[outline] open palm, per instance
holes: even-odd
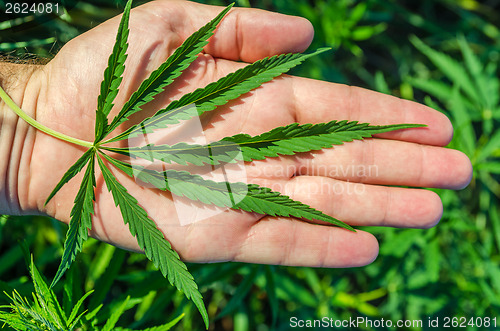
[[[422,123],[429,127],[382,134],[376,139],[350,143],[323,151],[252,162],[245,166],[249,181],[277,190],[352,225],[374,225],[423,228],[435,225],[440,219],[442,207],[439,197],[431,191],[383,186],[400,185],[427,187],[460,188],[469,182],[471,174],[470,162],[462,153],[440,147],[448,143],[452,135],[452,126],[445,116],[422,105],[357,88],[289,76],[283,76],[202,118],[205,136],[211,141],[242,132],[254,135],[290,123],[314,123],[348,119],[375,124]],[[229,260],[260,263],[338,267],[356,266],[370,263],[378,254],[377,240],[370,234],[362,231],[354,233],[339,228],[320,226],[295,219],[228,210],[202,221],[182,227],[178,219],[172,197],[169,193],[143,187],[117,171],[113,172],[146,210],[185,261],[218,261]],[[205,85],[243,66],[236,61],[252,62],[266,56],[305,49],[312,39],[312,28],[306,20],[256,10],[234,9],[222,22],[204,53],[176,82],[132,119],[135,123],[188,92]],[[34,74],[32,80],[38,80],[41,87],[37,105],[36,120],[58,131],[84,140],[93,140],[95,116],[99,86],[114,40],[120,18],[114,18],[69,42],[50,63]],[[155,1],[134,9],[131,14],[128,56],[122,85],[111,116],[115,115],[131,94],[188,36],[220,12],[221,8],[180,1]],[[80,148],[37,132],[33,138],[31,158],[29,179],[20,183],[27,184],[30,206],[67,223],[78,187],[78,177],[65,186],[45,208],[43,203],[65,171],[84,151]],[[92,234],[99,239],[130,249],[138,249],[103,182],[98,175]]]

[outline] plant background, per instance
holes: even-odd
[[[295,70],[294,74],[335,82],[356,85],[428,104],[449,116],[455,126],[455,135],[450,147],[463,151],[471,158],[474,168],[474,177],[468,188],[460,191],[437,190],[445,204],[441,224],[430,230],[369,228],[380,239],[380,256],[370,266],[352,269],[323,269],[284,267],[232,263],[188,265],[202,291],[212,321],[211,330],[288,330],[290,317],[310,319],[326,316],[336,319],[364,317],[374,320],[419,319],[426,325],[429,317],[495,317],[500,325],[500,218],[497,205],[500,197],[500,93],[498,64],[500,60],[500,0],[448,0],[362,0],[315,1],[311,0],[238,0],[236,6],[250,6],[306,17],[314,24],[316,33],[312,47],[332,46],[335,52],[313,58]],[[77,294],[96,289],[85,305],[89,310],[104,301],[105,306],[98,317],[103,321],[130,294],[129,311],[118,322],[124,327],[143,328],[163,323],[185,312],[177,330],[203,330],[202,321],[195,308],[162,277],[142,255],[130,253],[90,239],[68,274],[65,284],[55,288],[65,305],[72,305],[65,297],[65,288],[72,287]],[[40,57],[51,58],[65,42],[122,11],[125,0],[66,1],[69,11],[62,17],[5,17],[5,1],[0,1],[0,54],[28,60]],[[11,293],[13,288],[28,298],[33,289],[19,241],[27,243],[41,272],[51,280],[59,264],[66,227],[49,218],[0,216],[0,292]],[[207,0],[198,2],[227,5],[229,1]],[[7,296],[0,293],[0,305],[8,302]]]

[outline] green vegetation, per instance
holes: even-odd
[[[54,292],[47,284],[35,266],[31,257],[31,262],[29,266],[31,276],[35,290],[33,294],[33,303],[29,300],[23,297],[15,290],[9,298],[12,302],[10,305],[0,307],[9,309],[9,312],[0,312],[0,321],[17,330],[62,330],[60,331],[79,329],[96,329],[109,331],[118,329],[127,330],[123,328],[116,328],[116,324],[125,311],[135,306],[135,303],[129,304],[130,297],[126,297],[120,305],[118,305],[108,317],[104,325],[97,325],[96,315],[104,305],[101,304],[93,310],[89,312],[85,311],[80,313],[83,302],[92,294],[93,290],[86,293],[80,298],[74,298],[71,286],[65,289],[66,298],[70,304],[66,304],[64,309],[60,304]],[[151,331],[154,330],[169,330],[183,317],[182,315],[169,323],[145,330]]]
[[[336,319],[354,318],[423,320],[448,317],[500,317],[500,219],[497,206],[500,195],[500,134],[498,130],[500,115],[499,63],[500,53],[499,8],[474,1],[369,1],[241,0],[236,5],[248,5],[306,17],[315,24],[316,36],[312,47],[332,46],[336,50],[312,58],[294,70],[295,74],[337,82],[358,85],[425,103],[447,114],[455,126],[455,136],[450,146],[466,153],[474,164],[474,180],[467,189],[460,191],[437,190],[444,204],[443,219],[437,227],[427,230],[369,228],[381,241],[380,257],[372,264],[363,268],[339,270],[266,266],[232,263],[209,265],[188,265],[203,295],[214,329],[229,330],[288,330],[291,316],[301,319],[328,317]],[[203,329],[203,323],[193,306],[164,279],[145,256],[129,253],[89,239],[62,281],[52,288],[67,318],[85,293],[95,290],[82,304],[76,315],[95,311],[104,300],[105,305],[93,316],[95,325],[103,325],[123,306],[130,310],[120,318],[117,325],[138,330],[159,325],[185,314],[178,326],[178,330]],[[62,251],[66,227],[48,218],[3,216],[0,220],[0,289],[9,295],[0,294],[1,304],[10,304],[14,298],[19,310],[37,306],[20,297],[31,297],[34,288],[25,268],[25,245],[32,252],[38,268],[46,275],[55,275]],[[24,18],[0,24],[0,50],[14,51],[13,56],[35,53],[47,56],[69,39],[96,23],[119,13],[125,4],[97,2],[79,1],[67,15],[42,22],[36,30],[22,27],[33,23],[34,18]],[[207,3],[227,5],[225,1],[206,1]]]

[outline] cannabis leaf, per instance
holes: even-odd
[[[210,180],[189,172],[171,169],[157,171],[116,159],[117,154],[152,161],[157,160],[168,163],[221,166],[238,161],[252,161],[319,150],[355,140],[361,140],[380,133],[423,126],[414,124],[374,125],[352,121],[334,121],[316,124],[302,124],[294,123],[254,136],[238,134],[205,145],[182,142],[172,145],[154,145],[118,147],[108,144],[153,132],[158,129],[196,117],[222,106],[285,73],[309,58],[328,50],[323,48],[309,54],[283,54],[262,59],[201,88],[182,96],[140,123],[111,138],[107,137],[132,115],[140,111],[142,106],[150,102],[181,75],[199,55],[221,21],[234,5],[227,7],[211,21],[185,40],[162,65],[143,81],[109,124],[108,119],[123,79],[128,49],[129,23],[132,0],[128,0],[118,28],[116,39],[104,73],[97,102],[94,142],[87,142],[55,132],[32,119],[9,98],[0,87],[0,97],[22,118],[37,129],[59,138],[89,148],[86,152],[69,168],[47,198],[46,204],[57,194],[60,189],[86,167],[72,210],[60,265],[50,287],[39,282],[37,291],[49,297],[36,301],[52,311],[61,311],[51,296],[51,289],[61,278],[81,250],[91,228],[94,210],[96,177],[96,160],[105,183],[121,213],[123,220],[145,254],[162,273],[166,279],[195,303],[208,329],[208,315],[193,277],[158,227],[139,203],[113,175],[114,171],[120,171],[162,190],[168,190],[174,195],[216,206],[270,215],[322,221],[354,231],[352,227],[322,212],[271,189],[248,183]],[[43,319],[49,325],[66,325],[70,322],[63,313],[48,317],[35,311],[31,317]],[[105,327],[112,330],[118,317],[125,309],[125,302]],[[77,320],[77,310],[71,313],[70,320]],[[24,302],[22,298],[15,298],[20,302]]]
[[[152,100],[154,96],[160,93],[194,61],[203,48],[208,42],[207,40],[212,36],[217,25],[232,7],[235,4],[230,4],[215,18],[184,41],[180,47],[157,69],[150,74],[150,75],[131,96],[120,112],[113,120],[107,129],[105,134],[108,134],[115,129],[118,125],[127,120],[129,116],[139,111],[141,106]]]
[[[165,238],[154,222],[148,217],[147,213],[138,203],[116,179],[108,169],[102,160],[98,157],[98,163],[108,190],[112,193],[115,204],[119,207],[125,223],[128,224],[131,234],[136,237],[140,248],[143,249],[146,255],[170,282],[185,294],[188,299],[191,298],[202,314],[204,320],[208,329],[208,316],[203,304],[202,297],[192,276],[188,271],[184,263],[179,259],[179,255],[173,250],[170,244]]]
[[[41,275],[37,269],[34,265],[33,259],[31,256],[31,263],[30,267],[31,275],[34,285],[35,291],[37,294],[38,299],[39,307],[47,311],[46,318],[50,323],[62,329],[63,325],[67,326],[68,321],[60,305],[56,298],[54,293],[47,285],[43,279]]]
[[[311,220],[321,220],[353,231],[350,226],[309,206],[293,200],[287,196],[258,185],[238,182],[230,184],[230,190],[227,183],[207,180],[198,175],[194,175],[186,171],[171,170],[160,171],[150,170],[138,165],[133,165],[102,155],[111,163],[131,177],[135,177],[160,189],[169,191],[173,194],[184,197],[207,204],[212,204],[221,207],[226,207],[275,216],[295,217]]]
[[[30,272],[35,291],[32,296],[33,302],[31,303],[14,290],[12,295],[5,294],[11,301],[11,305],[0,306],[0,308],[10,308],[10,313],[0,311],[0,320],[11,327],[17,330],[73,330],[80,321],[84,313],[77,315],[83,302],[93,291],[87,292],[75,305],[69,315],[64,311],[59,303],[53,290],[48,286],[43,277],[34,265],[33,259],[31,256]]]
[[[182,120],[186,120],[212,110],[233,100],[284,73],[311,57],[329,50],[329,48],[322,48],[310,54],[284,54],[262,59],[222,78],[215,82],[185,95],[178,100],[172,102],[164,109],[158,111],[151,117],[132,127],[116,137],[108,140],[105,142],[111,142],[133,137],[139,134],[150,133],[155,129],[163,127],[169,124],[175,124]]]
[[[104,79],[101,84],[101,92],[98,98],[98,107],[96,113],[95,131],[96,141],[98,141],[107,130],[107,117],[113,106],[113,101],[118,93],[118,88],[122,80],[122,75],[125,68],[124,64],[127,56],[126,52],[128,47],[127,38],[128,40],[129,30],[128,25],[131,5],[132,1],[128,1],[120,22],[112,54],[110,56],[108,62],[108,66],[105,70],[104,75]]]
[[[51,287],[57,283],[64,273],[70,266],[82,248],[84,242],[88,237],[88,231],[92,226],[92,216],[94,212],[93,205],[95,198],[94,188],[96,184],[95,175],[95,160],[94,155],[92,152],[89,157],[87,169],[76,197],[74,203],[70,216],[69,230],[67,231],[63,255],[60,265],[52,283]]]
[[[327,123],[299,125],[295,123],[282,127],[275,128],[268,132],[253,137],[247,134],[240,134],[224,138],[218,141],[205,145],[188,144],[183,142],[171,146],[148,144],[144,146],[123,148],[115,147],[103,147],[103,149],[136,158],[140,158],[150,161],[158,160],[169,163],[173,162],[184,165],[188,163],[196,165],[210,164],[215,165],[223,163],[232,163],[238,160],[250,161],[255,160],[263,160],[268,157],[276,157],[280,155],[289,155],[323,149],[355,140],[360,140],[371,137],[374,135],[398,129],[421,127],[423,125],[408,124],[375,126],[355,121],[332,121]]]
[[[78,174],[89,161],[90,159],[94,157],[95,153],[94,149],[89,149],[73,164],[63,176],[62,178],[50,194],[46,200],[45,205],[49,202],[60,189],[71,179]]]
[[[96,316],[102,305],[90,312],[85,311],[81,312],[85,300],[95,291],[90,290],[78,299],[73,306],[69,305],[62,308],[53,290],[46,283],[43,276],[37,269],[31,256],[31,261],[29,267],[34,289],[31,300],[24,298],[14,289],[12,295],[5,293],[6,297],[10,299],[11,303],[7,305],[0,306],[0,321],[12,328],[16,330],[50,330],[54,331],[91,330],[132,330],[119,327],[115,325],[128,309],[132,308],[135,305],[129,303],[130,297],[120,300],[115,301],[117,308],[110,313],[104,325],[98,326],[102,319]],[[165,324],[145,329],[142,331],[169,330],[174,326],[183,318],[184,314],[181,315]],[[8,311],[1,310],[6,308]]]

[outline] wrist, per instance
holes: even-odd
[[[28,194],[28,182],[30,174],[29,168],[32,149],[35,137],[35,129],[31,127],[14,113],[4,101],[0,99],[0,213],[16,215],[37,213],[35,206],[31,206]],[[36,65],[19,64],[0,62],[0,85],[13,101],[29,115],[35,119],[37,97],[40,90],[40,85],[36,77],[40,67]]]

